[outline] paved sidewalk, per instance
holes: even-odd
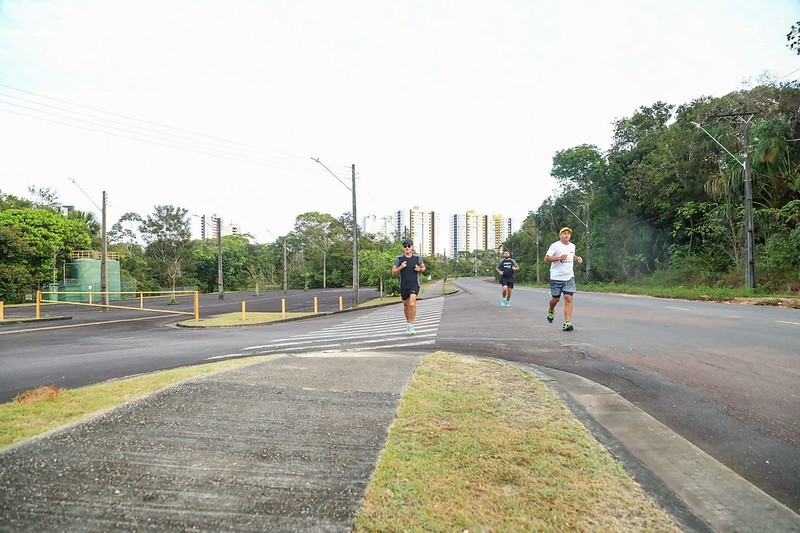
[[[331,354],[284,357],[186,382],[83,423],[0,451],[0,530],[5,531],[268,531],[349,531],[407,385],[419,360],[420,355],[386,354]]]

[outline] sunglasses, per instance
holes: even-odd
[[[410,245],[405,244],[404,243],[403,248],[409,248],[412,246]]]

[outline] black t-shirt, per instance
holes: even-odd
[[[401,254],[395,259],[394,266],[399,267],[403,261],[406,261],[406,267],[399,272],[400,282],[400,289],[411,289],[419,287],[420,283],[419,278],[419,273],[415,269],[416,264],[424,265],[424,262],[420,256],[413,253],[411,257],[406,257],[405,254]]]
[[[511,258],[507,259],[504,258],[498,263],[497,268],[498,270],[502,270],[502,278],[513,280],[514,276],[514,272],[512,268],[518,266],[515,260]]]

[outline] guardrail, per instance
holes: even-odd
[[[41,306],[51,304],[68,305],[135,310],[170,314],[194,316],[194,320],[199,320],[199,291],[88,291],[84,292],[62,291],[36,291],[36,319],[41,318]],[[160,297],[173,299],[178,295],[186,295],[193,294],[194,308],[192,312],[149,308],[144,308],[145,294],[149,298]],[[95,297],[109,296],[113,294],[118,295],[128,294],[139,295],[139,307],[92,303]],[[73,296],[88,295],[88,302],[58,301],[58,295],[68,295]],[[56,300],[43,300],[42,295],[56,295]]]

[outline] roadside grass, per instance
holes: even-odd
[[[286,313],[283,315],[279,312],[246,312],[244,321],[241,312],[233,312],[212,316],[208,318],[202,318],[197,321],[193,319],[180,322],[181,327],[229,327],[260,324],[282,320],[299,318],[314,315],[314,313]]]
[[[132,400],[143,397],[177,383],[197,377],[223,371],[231,368],[253,364],[266,360],[273,356],[262,356],[186,367],[146,374],[75,389],[60,389],[56,394],[40,400],[25,403],[11,402],[0,404],[0,449],[26,439],[69,424]]]
[[[631,294],[646,295],[655,297],[720,302],[749,303],[756,305],[783,307],[800,309],[800,296],[789,294],[768,294],[742,288],[730,288],[711,286],[699,286],[687,287],[679,285],[674,286],[613,284],[601,283],[589,283],[580,287],[587,292],[609,292]]]
[[[703,285],[692,286],[653,284],[643,284],[639,285],[616,283],[582,282],[578,280],[578,289],[582,292],[596,292],[640,295],[662,298],[723,302],[746,303],[752,303],[756,305],[777,306],[800,309],[800,296],[787,292],[783,294],[775,293],[767,293],[740,288],[731,288]],[[541,288],[550,288],[547,283],[524,283],[519,285]]]
[[[520,369],[492,361],[438,352],[423,358],[405,393],[354,526],[357,531],[681,531],[668,515],[646,494],[545,384]]]

